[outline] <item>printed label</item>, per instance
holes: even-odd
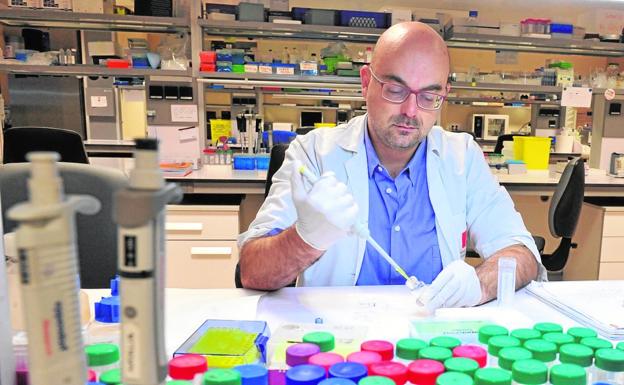
[[[290,67],[276,67],[276,74],[285,75],[294,75],[294,68]]]
[[[258,68],[259,73],[270,74],[272,74],[272,66],[268,65],[260,65]]]
[[[132,235],[125,235],[124,238],[124,265],[127,267],[136,267],[137,262],[136,259],[136,246],[137,240],[136,236]]]
[[[140,335],[137,327],[133,324],[126,323],[123,327],[122,353],[124,356],[122,372],[126,378],[137,378],[139,374],[141,362],[140,351]]]

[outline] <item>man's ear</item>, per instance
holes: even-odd
[[[361,67],[360,72],[361,85],[362,89],[362,94],[365,99],[366,99],[367,95],[367,91],[371,80],[371,75],[370,70],[368,65],[364,65],[366,66]]]

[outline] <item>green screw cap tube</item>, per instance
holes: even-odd
[[[487,344],[490,338],[495,336],[508,335],[509,333],[508,329],[498,325],[485,325],[480,328],[478,332],[478,341],[484,344]]]
[[[426,342],[422,340],[413,338],[406,338],[399,340],[396,344],[396,356],[403,359],[410,360],[414,360],[418,359],[418,354],[420,350],[428,346]]]
[[[586,385],[587,377],[585,369],[577,365],[571,364],[560,364],[552,367],[550,373],[550,381],[552,385]]]
[[[573,327],[568,329],[567,334],[571,335],[575,340],[575,343],[580,343],[580,342],[583,338],[592,337],[597,337],[597,332],[594,330],[589,328],[579,327]]]
[[[622,350],[624,351],[624,342],[621,342],[617,344],[617,349]]]
[[[591,348],[594,352],[599,349],[601,349],[605,348],[609,349],[613,347],[612,343],[604,339],[603,339],[596,337],[586,337],[588,338],[583,338],[580,343]]]
[[[473,385],[473,379],[468,375],[463,373],[451,372],[441,374],[436,381],[436,385]]]
[[[381,376],[368,376],[359,380],[358,385],[396,385],[394,381],[387,377]]]
[[[603,370],[613,372],[624,372],[624,351],[616,349],[598,349],[595,353],[595,363],[596,367]]]
[[[511,385],[512,378],[511,373],[505,370],[497,368],[482,368],[475,371],[474,381],[474,385]]]
[[[304,343],[311,343],[315,344],[319,346],[321,350],[321,352],[325,352],[333,350],[335,346],[335,341],[334,337],[331,333],[325,332],[312,332],[304,335],[303,340]]]
[[[555,323],[543,322],[541,323],[537,323],[534,325],[534,329],[539,331],[543,334],[550,333],[563,332],[563,329],[561,325]]]
[[[456,347],[461,345],[461,341],[458,339],[453,337],[445,336],[440,336],[434,338],[430,340],[430,345],[433,346],[441,347],[446,348],[451,350],[455,348]]]
[[[498,357],[499,358],[498,363],[501,368],[511,371],[513,363],[517,361],[524,360],[528,360],[532,358],[532,352],[525,348],[519,347],[508,347],[500,350]]]
[[[214,369],[211,369],[204,374],[203,379],[203,385],[241,385],[242,380],[240,372],[232,369],[223,369],[218,368]]]
[[[529,359],[527,360],[522,360],[514,362],[512,366],[512,378],[516,383],[524,385],[540,385],[545,384],[548,380],[548,367],[541,361],[533,359]]]
[[[491,337],[488,341],[488,353],[492,355],[497,357],[501,349],[508,347],[518,347],[521,345],[520,340],[514,337],[501,335],[503,336],[497,336]]]
[[[101,374],[98,380],[100,382],[107,385],[117,385],[121,383],[121,374],[120,369],[113,369],[105,372]]]
[[[475,372],[479,369],[479,364],[474,360],[469,358],[459,357],[452,358],[448,359],[443,363],[447,372],[456,372],[466,374],[473,377]]]
[[[437,361],[444,363],[447,359],[452,358],[452,351],[446,348],[438,347],[430,347],[432,346],[421,349],[419,352],[419,359],[429,359]]]
[[[87,363],[89,367],[96,366],[101,366],[110,365],[118,362],[120,357],[118,345],[113,344],[101,343],[97,344],[89,345],[85,347],[85,352],[87,356]]]
[[[562,345],[574,343],[574,337],[570,335],[558,332],[554,332],[552,333],[547,333],[542,336],[542,340],[543,339],[547,341],[555,343],[557,346],[558,351]]]
[[[541,338],[542,334],[538,330],[532,329],[525,328],[521,329],[516,329],[512,331],[510,335],[513,337],[517,338],[523,343],[529,340],[533,339],[537,339]]]
[[[533,353],[533,358],[546,363],[554,361],[556,357],[557,351],[557,347],[554,343],[539,339],[525,341],[524,347]]]
[[[590,367],[593,362],[593,356],[594,354],[592,349],[584,345],[580,344],[568,344],[561,346],[560,351],[559,360],[563,363],[575,364],[584,367]]]

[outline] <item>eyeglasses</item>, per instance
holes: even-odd
[[[383,81],[376,76],[371,67],[369,67],[372,77],[381,84],[382,88],[381,96],[389,102],[398,104],[402,103],[413,93],[416,97],[417,106],[423,110],[434,111],[440,109],[446,96],[426,91],[415,91],[402,85],[396,83]]]

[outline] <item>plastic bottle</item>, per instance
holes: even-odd
[[[469,358],[457,357],[447,359],[444,363],[444,366],[447,372],[456,372],[465,374],[471,377],[473,377],[475,373],[479,368],[479,364],[474,360]]]
[[[439,347],[427,347],[419,350],[419,359],[426,359],[438,361],[444,363],[447,359],[452,358],[452,352],[450,349]]]
[[[458,339],[453,337],[447,336],[440,336],[434,338],[430,340],[429,345],[434,346],[445,348],[451,350],[461,345],[461,341]]]
[[[521,342],[523,344],[527,341],[533,339],[540,339],[542,334],[538,331],[534,329],[524,328],[520,328],[522,329],[516,329],[512,331],[510,335],[513,337],[518,338]]]
[[[595,364],[592,376],[593,381],[613,382],[615,384],[624,384],[624,351],[617,349],[598,349],[595,353]]]
[[[284,64],[290,63],[290,54],[288,48],[289,47],[284,47],[284,48],[282,51],[281,58],[281,62]]]
[[[577,365],[571,364],[559,364],[553,366],[550,371],[550,381],[552,385],[586,385],[587,381],[587,377],[585,369]]]
[[[207,370],[207,361],[204,356],[196,354],[183,354],[185,355],[180,355],[170,360],[168,364],[168,373],[171,378],[175,380],[192,380],[199,374],[204,374]]]
[[[396,385],[403,385],[407,380],[408,374],[408,370],[406,366],[401,363],[392,361],[385,361],[373,364],[370,367],[369,374],[388,377],[394,381]]]
[[[509,335],[509,330],[501,326],[492,324],[493,325],[486,325],[481,327],[478,332],[478,338],[479,342],[487,347],[490,338],[496,336],[505,335]]]
[[[436,385],[473,385],[473,379],[468,375],[463,373],[453,372],[447,372],[442,374],[438,377],[436,381]]]
[[[489,357],[488,361],[490,366],[494,366],[498,365],[498,357],[500,352],[503,348],[512,347],[518,347],[521,345],[520,340],[514,337],[508,336],[495,336],[490,338],[488,342],[488,349]]]
[[[443,364],[437,361],[425,359],[416,360],[407,366],[408,372],[408,381],[413,384],[422,384],[424,385],[435,384],[436,378],[444,372],[445,368]]]
[[[413,338],[406,338],[399,340],[396,344],[396,349],[395,353],[397,358],[408,361],[412,361],[418,359],[418,354],[420,350],[428,346],[426,342],[422,340]]]
[[[584,338],[593,337],[597,337],[597,332],[594,330],[590,328],[578,327],[572,327],[568,329],[567,334],[571,335],[574,339],[576,344],[577,343],[581,343],[579,342]]]
[[[511,385],[512,377],[511,372],[498,368],[489,367],[479,369],[475,372],[474,381],[474,385]]]
[[[555,344],[541,339],[533,339],[525,342],[523,346],[528,350],[532,352],[533,358],[538,360],[544,363],[549,367],[553,365],[557,355],[557,348]]]
[[[487,364],[487,351],[479,346],[467,345],[463,345],[453,349],[453,357],[457,357],[468,358],[475,360],[479,365],[479,367],[484,368]]]
[[[609,341],[601,338],[595,337],[588,337],[581,339],[580,343],[583,345],[590,347],[594,352],[595,353],[598,349],[602,349],[606,348],[609,349],[613,347],[612,343]]]
[[[315,385],[326,378],[326,372],[324,368],[316,365],[304,364],[306,365],[299,365],[289,369],[286,373],[286,385]],[[222,385],[211,382],[207,383],[205,380],[208,375],[216,369],[212,369],[205,374],[204,381],[204,385]]]
[[[372,60],[373,52],[372,47],[367,47],[366,50],[366,54],[365,52],[366,58],[366,63],[369,64],[373,61]]]
[[[371,340],[363,342],[360,346],[360,351],[371,351],[379,353],[382,357],[382,359],[388,361],[394,359],[394,346],[389,341],[379,340]]]
[[[554,343],[557,347],[558,352],[562,345],[574,343],[574,337],[570,335],[559,332],[555,332],[551,333],[547,333],[543,334],[542,339]]]
[[[520,347],[508,347],[500,350],[498,359],[498,363],[500,367],[511,372],[513,364],[517,361],[527,360],[532,359],[532,352],[527,349]]]
[[[624,342],[621,342],[617,344],[617,349],[624,351]]]
[[[119,359],[120,355],[118,346],[114,344],[102,343],[85,346],[85,352],[87,359],[88,368],[94,371],[99,379],[101,374],[110,370],[119,368]]]
[[[563,329],[561,325],[554,323],[547,322],[543,322],[541,323],[536,323],[533,328],[539,331],[543,334],[550,333],[563,332]]]
[[[593,365],[593,358],[594,354],[591,348],[580,344],[567,344],[560,347],[559,361],[562,363],[576,364],[586,369],[588,374],[588,382],[592,383],[593,374],[594,370]]]
[[[101,300],[94,303],[94,321],[89,324],[85,333],[85,340],[87,344],[106,343],[119,344],[120,328],[120,315],[119,310],[120,306],[120,302],[118,290],[120,278],[116,277],[110,280],[111,295],[107,297],[102,297]]]
[[[341,362],[343,363],[338,363],[331,366],[328,371],[328,375],[329,377],[349,379],[355,383],[359,383],[359,380],[367,376],[368,372],[367,366],[359,363],[351,362]]]
[[[293,48],[289,56],[289,63],[292,64],[298,64],[300,60],[299,52],[298,51],[296,47],[293,47]]]
[[[322,353],[323,352],[327,352],[333,350],[335,346],[335,338],[332,333],[326,332],[311,332],[304,335],[302,339],[304,343],[310,343],[318,345]]]
[[[548,367],[541,361],[533,359],[529,359],[525,360],[521,360],[514,362],[511,368],[513,384],[516,385],[539,385],[546,384],[548,380]]]

